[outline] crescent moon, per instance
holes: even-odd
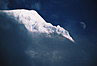
[[[86,27],[86,26],[85,22],[80,22],[80,23],[82,26],[84,30]]]

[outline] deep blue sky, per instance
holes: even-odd
[[[97,34],[96,36],[97,32],[97,1],[95,0],[0,0],[1,4],[0,2],[0,9],[4,9],[2,10],[9,9],[30,9],[28,10],[34,9],[48,22],[53,24],[54,25],[60,25],[69,31],[76,41],[80,48],[84,49],[86,53],[90,56],[92,60],[91,62],[93,62],[94,66],[96,66],[97,56]],[[86,28],[84,29],[82,24],[80,23],[82,22],[86,24]]]

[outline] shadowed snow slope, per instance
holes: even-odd
[[[2,10],[1,12],[0,10],[0,15],[1,17],[4,13],[8,18],[8,16],[11,17],[11,18],[16,20],[18,24],[23,24],[27,30],[33,33],[45,34],[46,36],[51,37],[54,35],[55,37],[55,35],[60,37],[64,37],[72,41],[73,42],[75,41],[71,38],[73,37],[70,37],[69,32],[63,28],[58,25],[59,26],[54,26],[51,24],[46,22],[36,11],[32,10],[28,11],[30,10]],[[8,25],[7,27],[5,26],[2,27],[8,28]]]

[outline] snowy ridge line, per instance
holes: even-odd
[[[27,30],[33,33],[33,32],[37,32],[41,34],[44,33],[48,34],[48,35],[52,36],[53,33],[58,35],[61,36],[59,35],[63,36],[63,37],[68,39],[72,41],[73,43],[74,41],[72,37],[71,37],[68,31],[58,25],[59,26],[53,26],[52,24],[48,23],[34,10],[27,10],[22,9],[18,10],[0,10],[0,13],[5,13],[8,15],[6,16],[13,17],[13,19],[17,20],[19,24],[23,24],[26,28]]]

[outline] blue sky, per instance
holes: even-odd
[[[83,49],[84,49],[87,54],[89,54],[90,57],[92,57],[94,65],[96,64],[97,59],[95,61],[95,58],[97,58],[97,37],[96,38],[97,30],[97,1],[95,0],[0,0],[0,9],[4,10],[9,9],[9,10],[16,9],[29,9],[29,10],[33,9],[37,11],[46,21],[52,23],[54,25],[60,25],[69,31],[76,41],[78,46]],[[86,26],[86,27],[84,30],[83,27],[84,25],[81,24],[82,21]]]

